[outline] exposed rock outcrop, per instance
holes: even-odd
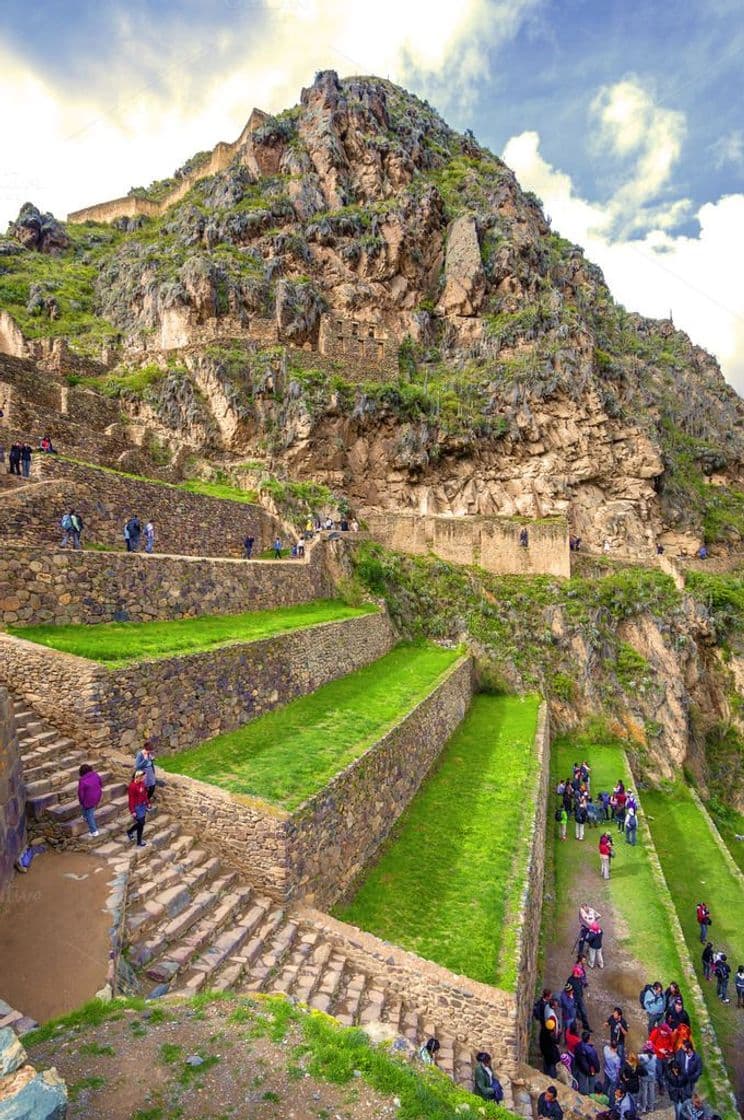
[[[41,213],[39,209],[31,203],[25,203],[21,208],[18,218],[8,226],[7,235],[25,248],[44,253],[58,253],[70,246],[70,239],[63,225],[50,213]]]

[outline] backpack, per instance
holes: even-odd
[[[533,1005],[532,1014],[532,1018],[538,1022],[542,1023],[544,1015],[544,1006],[542,997],[539,997]]]
[[[557,808],[555,811],[555,820],[559,823],[562,819],[562,815],[563,811],[562,808]]]
[[[627,1097],[630,1102],[630,1107],[625,1114],[625,1120],[637,1120],[638,1116],[635,1101],[632,1095],[628,1092]]]
[[[68,531],[72,529],[72,520],[69,514],[65,514],[61,519],[60,523],[63,530]]]
[[[644,986],[639,994],[639,1003],[641,1008],[645,1011],[644,998],[648,991],[653,991],[653,984],[646,984]]]

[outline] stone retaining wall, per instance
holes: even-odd
[[[26,844],[25,794],[22,765],[15,725],[12,702],[5,688],[0,688],[0,899],[14,876],[14,865]]]
[[[244,537],[254,535],[256,552],[268,548],[277,533],[283,540],[287,538],[279,521],[258,505],[214,498],[50,456],[43,459],[42,479],[51,481],[3,497],[0,524],[0,541],[3,545],[22,543],[47,547],[59,544],[62,533],[59,525],[61,514],[72,507],[82,514],[85,526],[82,542],[124,551],[123,526],[134,513],[143,523],[150,518],[155,526],[157,553],[214,557],[242,556]]]
[[[126,668],[111,670],[86,660],[0,633],[0,680],[73,739],[93,750],[104,747],[135,751],[147,736],[154,739],[160,751],[177,750],[192,746],[223,732],[233,730],[260,715],[383,656],[394,644],[395,636],[387,615],[381,612],[293,631],[265,640],[235,644],[191,655],[139,662]]]
[[[488,571],[505,574],[547,574],[570,577],[570,558],[568,526],[564,518],[554,518],[529,522],[501,517],[426,515],[393,510],[389,511],[363,511],[363,517],[371,536],[390,549],[417,554],[432,553],[449,562],[469,565],[476,564]],[[527,531],[527,547],[520,545],[520,533]]]
[[[467,707],[472,691],[472,665],[469,657],[454,665],[432,691],[387,733],[319,792],[291,813],[256,799],[229,793],[182,775],[170,774],[159,798],[167,811],[184,816],[196,825],[201,840],[261,889],[279,898],[305,897],[330,905],[372,858],[402,812],[406,808]]]
[[[333,586],[326,570],[324,544],[318,543],[310,550],[307,562],[182,558],[155,555],[58,550],[53,552],[32,547],[5,547],[0,556],[0,625],[87,624],[116,621],[140,622],[194,617],[206,614],[230,614],[293,605],[333,596]],[[56,494],[56,483],[47,492],[47,502]]]
[[[348,891],[379,850],[403,810],[409,805],[449,739],[466,714],[473,692],[473,666],[469,657],[453,666],[442,681],[422,702],[369,750],[336,776],[324,789],[295,810],[288,825],[288,878],[296,887],[297,894],[319,906],[329,908]]]
[[[528,796],[528,804],[534,808],[530,833],[527,843],[528,855],[525,881],[518,920],[517,947],[516,1027],[517,1041],[517,1054],[524,1060],[528,1054],[531,1023],[531,1012],[537,984],[538,954],[542,918],[549,777],[550,773],[550,729],[548,704],[544,702],[540,706],[535,737],[535,749],[537,764],[534,788]]]

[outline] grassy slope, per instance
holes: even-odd
[[[450,740],[434,772],[401,819],[381,859],[368,874],[352,902],[339,910],[338,916],[457,972],[487,983],[503,985],[514,981],[514,960],[507,961],[506,974],[499,966],[505,917],[517,909],[523,882],[513,864],[523,848],[534,807],[525,800],[535,776],[534,737],[538,704],[536,697],[504,697],[477,695],[465,720]]]
[[[737,835],[744,835],[744,814],[737,813],[733,810],[726,809],[725,814],[716,810],[709,805],[708,808],[727,847],[738,866],[744,873],[744,842],[736,839]]]
[[[207,650],[230,643],[255,641],[275,636],[294,629],[356,617],[377,610],[373,605],[351,607],[338,600],[318,600],[295,606],[231,615],[219,615],[160,622],[132,623],[104,623],[95,625],[41,626],[7,628],[17,636],[53,648],[106,664],[110,667],[118,667],[146,658],[161,658]]]
[[[326,784],[337,772],[352,762],[385,733],[418,702],[425,697],[457,659],[460,653],[428,644],[403,643],[371,665],[332,682],[311,693],[244,726],[161,761],[161,768],[188,775],[236,793],[253,795],[291,810]]]
[[[741,1012],[736,1012],[733,976],[738,965],[744,961],[744,931],[741,921],[744,903],[741,885],[730,870],[711,833],[707,823],[682,782],[667,789],[646,792],[644,801],[655,843],[716,1032],[729,1062],[735,1052],[741,1053],[744,1042],[744,1025]],[[715,984],[703,979],[699,933],[695,910],[701,898],[710,907],[713,918],[710,936],[715,948],[725,950],[733,970],[729,986],[730,1006],[722,1005],[716,996]]]
[[[625,952],[640,963],[649,983],[659,978],[665,986],[676,979],[685,992],[685,973],[652,875],[645,844],[648,835],[645,814],[639,820],[638,843],[635,847],[626,844],[621,835],[615,845],[617,854],[613,864],[612,877],[606,887],[613,912],[627,928],[627,936],[618,939]],[[551,783],[553,789],[559,778],[571,773],[572,763],[578,756],[586,757],[592,769],[592,789],[596,791],[612,789],[621,776],[628,787],[635,788],[623,750],[619,747],[582,744],[578,746],[568,737],[553,744],[551,767]],[[581,844],[571,840],[563,844],[553,841],[555,849],[556,895],[559,904],[568,897],[570,884],[580,878],[591,884],[590,894],[595,905],[602,909],[597,850],[599,831],[587,830],[588,842]],[[690,1015],[694,1039],[701,1045],[702,1035],[690,1000],[685,1005]],[[705,1075],[700,1087],[705,1094],[709,1093],[709,1084]],[[605,959],[612,954],[612,944],[605,944]],[[558,829],[554,823],[551,831],[554,838]],[[550,807],[552,811],[554,800],[551,796]]]

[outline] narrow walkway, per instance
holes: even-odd
[[[574,962],[579,906],[587,902],[602,913],[605,969],[590,971],[587,1005],[594,1043],[600,1054],[608,1035],[606,1022],[615,1004],[621,1006],[629,1025],[629,1048],[637,1051],[647,1038],[647,1020],[639,1005],[639,993],[645,984],[660,980],[665,988],[676,979],[684,994],[688,983],[663,903],[659,894],[644,845],[648,835],[645,815],[640,816],[637,846],[629,846],[614,824],[608,825],[616,844],[610,881],[600,879],[598,841],[603,827],[586,827],[584,841],[576,841],[574,821],[569,821],[567,841],[559,841],[553,811],[557,799],[550,793],[548,850],[553,849],[553,876],[546,875],[546,891],[554,900],[544,910],[545,984],[559,994]],[[593,794],[612,789],[621,777],[628,788],[634,788],[624,751],[617,747],[597,747],[588,755]],[[553,745],[551,764],[551,791],[559,779],[571,774],[573,762],[583,749],[561,741]],[[705,1056],[706,1040],[698,1024],[691,999],[684,1002],[690,1015],[694,1040]],[[710,1097],[710,1084],[705,1073],[700,1086],[704,1095]]]

